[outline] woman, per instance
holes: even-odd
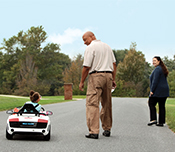
[[[148,126],[155,124],[158,126],[164,127],[163,126],[165,122],[165,104],[166,100],[169,95],[169,87],[167,81],[168,71],[166,67],[160,57],[156,56],[153,59],[153,64],[155,67],[155,68],[150,77],[150,91],[149,100],[150,118],[150,123],[148,123]],[[156,106],[157,102],[159,105],[159,121],[157,124],[157,119]]]

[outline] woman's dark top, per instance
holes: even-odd
[[[167,80],[167,78],[164,74],[162,69],[160,65],[155,68],[150,76],[150,91],[153,92],[153,96],[152,94],[151,97],[168,97],[169,95],[169,88]]]

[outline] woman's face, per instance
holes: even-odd
[[[156,68],[160,63],[161,62],[157,60],[157,58],[153,58],[153,64]]]

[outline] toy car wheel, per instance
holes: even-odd
[[[9,141],[10,140],[13,138],[13,135],[10,135],[7,131],[6,129],[6,137]]]
[[[47,141],[51,140],[50,139],[50,137],[51,131],[49,129],[49,133],[45,136],[44,135],[44,140]]]

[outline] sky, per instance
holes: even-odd
[[[86,47],[82,39],[82,35],[87,31],[91,31],[95,34],[96,38],[108,44],[111,48],[116,50],[129,49],[132,42],[136,42],[137,46],[136,49],[144,54],[147,62],[152,63],[152,59],[156,54],[163,58],[166,56],[171,60],[175,54],[175,0],[0,0],[0,48],[2,45],[4,37],[7,41],[11,37],[18,34],[18,32],[23,31],[25,32],[33,26],[37,27],[42,25],[47,34],[47,38],[45,43],[56,43],[60,44],[60,52],[66,54],[72,59],[79,54],[83,55]]]

